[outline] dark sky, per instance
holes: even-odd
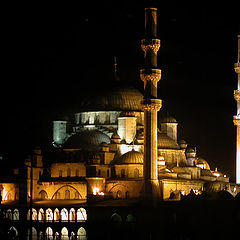
[[[83,5],[46,5],[42,4],[13,6],[6,7],[2,31],[3,68],[4,72],[1,83],[1,140],[0,151],[12,161],[17,162],[32,147],[50,141],[52,121],[57,114],[66,114],[79,108],[82,97],[90,90],[95,91],[101,85],[107,86],[113,77],[113,56],[117,56],[120,77],[122,82],[129,82],[141,90],[143,86],[139,78],[139,70],[143,62],[143,55],[139,44],[144,32],[144,7],[149,6],[149,1],[140,4],[133,1],[103,1],[99,4],[90,3]],[[233,96],[233,91],[237,85],[237,76],[234,72],[233,65],[237,58],[237,35],[240,31],[239,26],[239,7],[235,4],[239,1],[220,1],[215,5],[211,6],[203,1],[195,2],[191,5],[176,1],[153,1],[153,6],[158,8],[158,34],[161,41],[161,48],[158,55],[159,68],[162,69],[162,78],[158,85],[159,91],[159,96],[163,101],[165,109],[179,121],[179,138],[184,139],[193,147],[197,147],[198,154],[209,161],[210,165],[213,169],[217,167],[223,172],[234,177],[235,143],[235,129],[232,122],[232,115],[236,113],[236,106]]]

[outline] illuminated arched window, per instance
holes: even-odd
[[[36,209],[32,208],[32,219],[33,221],[37,221],[38,217],[38,215]],[[30,220],[30,210],[29,208],[27,216],[27,220]]]
[[[87,240],[86,231],[83,227],[80,227],[77,232],[77,239],[80,240]]]
[[[87,214],[85,209],[83,208],[79,208],[77,211],[77,221],[86,221],[87,219]]]
[[[41,209],[39,209],[38,216],[38,220],[40,221],[44,221],[45,217],[44,215],[44,211],[41,207]]]
[[[75,213],[75,209],[73,208],[71,208],[69,214],[69,220],[73,222],[74,220],[75,222],[75,218],[76,214]]]
[[[54,221],[59,221],[60,219],[59,209],[58,211],[57,207],[54,211]]]
[[[65,192],[65,199],[70,199],[70,191],[67,189]]]
[[[37,232],[35,228],[33,226],[32,229],[32,239],[30,239],[30,229],[28,229],[27,234],[27,240],[37,240]]]
[[[49,207],[46,211],[46,221],[52,221],[53,219],[53,213],[51,209]]]
[[[14,209],[13,214],[13,219],[14,221],[18,221],[19,219],[19,210],[18,209]]]
[[[63,227],[61,231],[61,240],[69,240],[68,233],[68,229],[65,227]]]
[[[61,211],[61,221],[68,221],[68,210],[65,208],[64,207]]]
[[[46,232],[46,239],[51,240],[53,240],[53,231],[51,227],[47,227]]]
[[[5,217],[10,220],[12,220],[12,210],[10,209],[9,208],[6,212],[6,213]]]

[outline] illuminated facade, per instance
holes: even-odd
[[[121,81],[116,81],[113,86],[85,99],[79,111],[74,114],[74,120],[57,119],[53,123],[53,138],[52,147],[46,151],[35,149],[32,155],[26,159],[22,168],[13,170],[13,176],[1,183],[2,204],[5,206],[4,213],[5,218],[16,221],[20,219],[25,219],[33,222],[31,232],[34,239],[80,239],[85,240],[87,236],[86,227],[88,219],[88,204],[95,200],[102,201],[104,206],[111,206],[112,202],[108,205],[105,200],[110,200],[118,204],[122,199],[127,204],[133,201],[138,202],[140,198],[156,205],[161,201],[170,201],[179,200],[184,196],[191,194],[199,195],[207,190],[217,192],[224,190],[235,196],[240,192],[239,186],[229,183],[229,178],[217,170],[211,170],[210,165],[206,160],[197,155],[196,149],[190,148],[184,140],[178,140],[178,124],[175,118],[168,117],[158,120],[157,113],[161,107],[161,100],[157,98],[157,83],[161,77],[161,70],[157,68],[157,53],[160,47],[160,41],[156,35],[156,9],[148,8],[145,12],[145,18],[146,38],[141,41],[141,47],[144,52],[145,63],[144,67],[140,72],[140,77],[144,84],[144,95],[134,88],[122,85]],[[238,115],[234,117],[234,122],[237,126],[237,183],[240,183],[240,160],[239,156],[240,142],[240,132],[239,106],[238,107]],[[29,207],[32,203],[32,211],[19,212],[19,206],[25,202]],[[239,59],[235,67],[240,85],[240,68]],[[240,97],[239,90],[235,90],[234,95],[239,105]],[[16,233],[14,225],[11,230]],[[30,229],[26,235],[30,236]]]
[[[237,102],[237,115],[236,115],[233,117],[234,125],[236,125],[237,130],[236,139],[236,183],[239,184],[240,184],[240,35],[238,35],[238,60],[236,64],[235,62],[235,72],[237,73],[238,77],[238,89],[236,90],[234,90],[234,97]]]

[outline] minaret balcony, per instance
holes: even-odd
[[[238,74],[240,74],[240,62],[236,63],[234,65],[235,72]]]
[[[233,121],[234,125],[239,126],[240,126],[240,115],[238,114],[239,115],[234,115],[233,117]]]
[[[237,102],[240,102],[240,90],[234,90],[234,97]]]

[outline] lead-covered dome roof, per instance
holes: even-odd
[[[138,152],[138,151],[133,150],[128,152],[127,152],[119,157],[116,161],[115,163],[116,165],[121,164],[143,164],[143,153]]]
[[[98,130],[86,130],[77,133],[69,138],[64,144],[63,148],[68,149],[73,149],[85,147],[98,146],[103,143],[111,144],[110,143],[111,141],[109,137],[104,133]]]
[[[142,100],[143,96],[138,90],[133,87],[129,86],[118,86],[116,85],[106,89],[100,90],[97,92],[91,94],[83,100],[82,104],[81,105],[81,111],[142,111],[140,101]]]

